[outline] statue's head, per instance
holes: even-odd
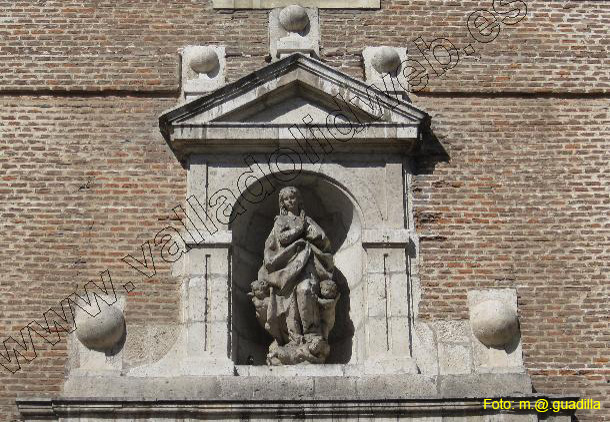
[[[292,186],[288,186],[280,190],[279,195],[279,206],[281,215],[287,215],[289,211],[296,215],[299,214],[302,208],[302,200],[300,192],[297,188]]]

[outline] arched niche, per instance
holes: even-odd
[[[234,218],[231,228],[232,236],[232,283],[231,298],[232,358],[235,364],[246,364],[263,365],[272,338],[257,321],[254,307],[247,294],[250,290],[250,283],[257,279],[258,271],[263,262],[264,244],[273,226],[275,216],[279,213],[278,192],[285,186],[296,186],[302,193],[306,213],[322,227],[331,241],[335,260],[335,280],[339,286],[341,297],[337,305],[335,325],[329,337],[331,352],[326,363],[355,363],[358,353],[358,328],[364,324],[356,319],[362,314],[362,309],[355,313],[354,306],[362,307],[361,293],[363,281],[364,251],[362,247],[362,226],[361,213],[355,202],[336,182],[319,174],[302,172],[291,182],[281,183],[274,179],[275,190],[260,203],[249,203],[243,195],[239,200],[245,211]]]

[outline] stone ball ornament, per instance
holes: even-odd
[[[375,53],[372,59],[372,65],[375,70],[380,73],[391,73],[396,71],[400,68],[401,61],[400,57],[396,49],[389,47],[380,47]]]
[[[191,69],[197,73],[202,74],[207,74],[211,72],[219,66],[219,59],[217,53],[211,48],[204,48],[193,55],[189,62]]]
[[[100,304],[101,311],[96,315],[90,315],[86,312],[82,311],[77,313],[75,320],[76,324],[76,336],[83,345],[89,349],[99,351],[108,351],[118,344],[125,332],[125,322],[123,312],[116,307]]]
[[[503,347],[516,337],[519,331],[518,322],[518,317],[516,311],[500,300],[486,300],[474,306],[471,310],[470,317],[470,321],[473,333],[480,342],[489,347]]]
[[[298,32],[302,31],[306,28],[309,23],[309,18],[306,9],[301,6],[295,5],[291,5],[286,7],[281,11],[279,15],[279,19],[280,23],[284,29],[290,32]]]

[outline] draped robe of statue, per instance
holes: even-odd
[[[275,219],[274,226],[265,243],[264,262],[258,273],[258,280],[252,283],[252,296],[257,312],[257,318],[274,339],[267,357],[267,363],[272,365],[291,364],[306,362],[313,363],[323,363],[329,353],[328,336],[335,319],[335,307],[339,297],[336,284],[332,281],[334,268],[333,257],[330,252],[331,244],[321,227],[301,210],[301,215],[278,215]]]

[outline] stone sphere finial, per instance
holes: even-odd
[[[190,60],[189,64],[192,70],[200,74],[205,74],[209,73],[215,69],[219,64],[219,59],[217,53],[211,48],[207,47],[195,53]]]
[[[372,61],[373,68],[380,73],[388,73],[395,72],[399,67],[401,63],[400,57],[398,53],[394,48],[388,47],[382,47],[375,52]]]
[[[115,306],[107,306],[102,303],[100,312],[96,315],[90,315],[84,311],[78,312],[75,319],[76,325],[76,336],[83,345],[89,349],[100,351],[107,351],[112,349],[121,339],[125,331],[125,324],[123,312]]]
[[[309,18],[306,9],[301,6],[295,5],[291,5],[286,7],[281,11],[279,15],[279,19],[280,23],[284,29],[290,32],[299,32],[305,29],[309,23]]]
[[[489,347],[502,347],[509,343],[518,333],[518,318],[516,312],[505,303],[499,300],[486,300],[476,305],[471,309],[470,316],[470,322],[474,334],[479,341]]]

